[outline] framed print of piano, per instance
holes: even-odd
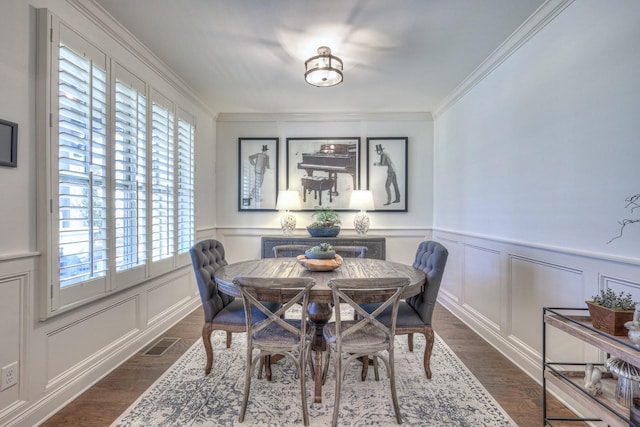
[[[373,192],[375,211],[384,211],[407,212],[408,208],[407,196],[408,192],[408,172],[407,168],[408,160],[408,137],[369,137],[367,141],[367,189]]]
[[[351,194],[354,189],[359,189],[360,173],[360,137],[307,138],[287,138],[286,157],[287,164],[286,177],[287,190],[298,190],[301,197],[301,210],[313,210],[318,206],[329,207],[335,210],[348,210]]]
[[[278,189],[279,163],[279,138],[239,138],[239,186],[238,211],[275,211]]]

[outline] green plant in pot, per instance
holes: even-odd
[[[627,321],[632,321],[635,308],[635,303],[631,294],[622,292],[617,293],[610,288],[605,290],[601,290],[599,294],[593,296],[591,301],[586,301],[591,318],[592,323],[595,328],[612,335],[621,336],[627,335],[628,331],[624,325]]]
[[[306,228],[312,237],[336,237],[340,231],[340,219],[338,213],[330,207],[317,207],[312,215],[315,221]]]
[[[305,252],[305,256],[309,259],[331,259],[335,258],[335,251],[331,244],[327,243],[321,243],[321,244],[308,249]]]

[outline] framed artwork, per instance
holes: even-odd
[[[278,180],[279,138],[239,138],[239,199],[238,211],[275,211],[278,188]]]
[[[372,137],[367,139],[367,189],[372,191],[376,211],[388,211],[407,212],[408,208],[407,196],[408,192],[408,137]]]
[[[309,138],[287,138],[286,159],[287,164],[286,183],[288,190],[295,190],[299,192],[301,205],[301,210],[313,210],[317,207],[329,207],[335,210],[348,210],[352,190],[359,188],[360,172],[360,137]]]
[[[17,140],[18,124],[8,121],[0,119],[0,166],[17,167]]]

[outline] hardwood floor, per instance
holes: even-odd
[[[67,427],[71,426],[94,427],[108,426],[123,412],[168,368],[197,340],[201,339],[202,317],[201,309],[197,309],[165,333],[162,337],[180,337],[180,341],[174,345],[162,356],[143,356],[144,349],[97,383],[42,424],[43,427]],[[444,308],[438,304],[434,316],[434,330],[458,356],[520,427],[542,426],[542,388],[512,363]],[[574,416],[555,399],[548,399],[548,410],[555,416]],[[564,425],[583,425],[577,423]]]

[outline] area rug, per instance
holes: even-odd
[[[298,380],[294,379],[294,368],[288,360],[282,360],[272,365],[273,381],[252,379],[250,398],[244,422],[239,424],[238,417],[243,394],[246,338],[245,334],[234,334],[231,348],[225,349],[225,333],[215,331],[213,335],[214,363],[210,376],[203,375],[206,357],[201,340],[197,342],[123,414],[113,423],[111,427],[188,426],[303,426]],[[436,335],[431,364],[433,374],[431,381],[426,378],[421,364],[425,343],[423,335],[415,335],[414,352],[408,352],[407,336],[396,336],[396,374],[399,403],[405,426],[459,426],[488,427],[517,426],[513,421],[445,343]],[[360,381],[360,364],[353,363],[343,384],[339,426],[391,426],[396,425],[390,394],[389,381],[381,363],[380,368],[380,381],[375,381],[372,368],[366,381]],[[322,394],[322,404],[313,403],[313,380],[307,371],[307,393],[311,426],[331,426],[334,397],[334,372],[331,366]]]

